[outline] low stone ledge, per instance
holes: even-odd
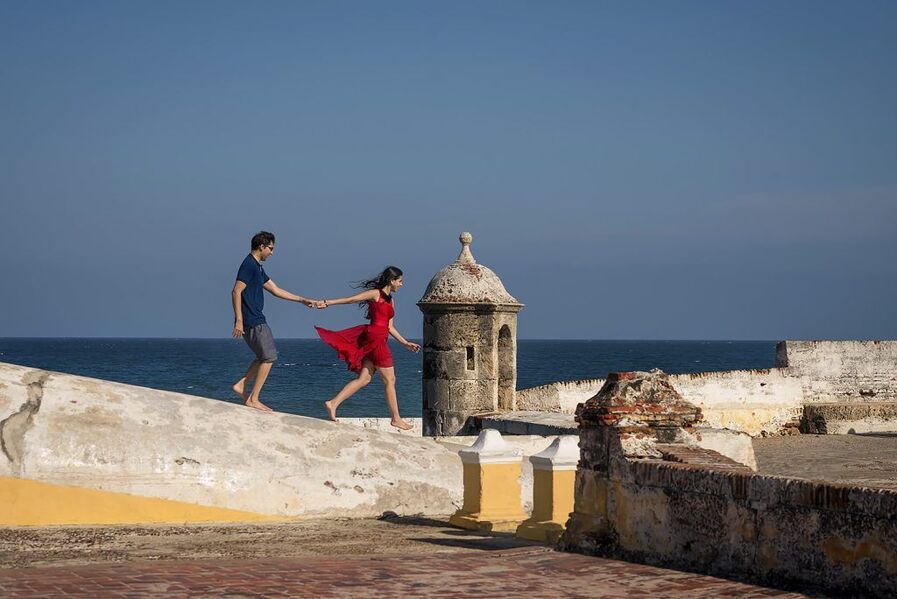
[[[809,434],[843,434],[877,432],[892,432],[897,431],[897,402],[891,401],[879,402],[819,403],[804,406],[800,427],[801,432]]]
[[[495,429],[504,435],[539,435],[544,436],[578,434],[578,427],[573,415],[551,412],[525,411],[514,411],[502,413],[483,414],[472,417],[475,430]]]
[[[630,462],[632,483],[640,486],[673,489],[681,491],[708,494],[717,494],[734,499],[741,499],[766,507],[780,504],[847,513],[858,516],[897,521],[897,491],[801,479],[754,474],[747,469],[731,469],[709,468],[703,465],[664,460],[635,460]]]
[[[676,444],[656,444],[655,448],[661,452],[664,461],[670,461],[719,470],[734,471],[752,473],[751,469],[745,465],[735,461],[713,450]]]
[[[557,546],[561,549],[731,576],[756,578],[775,583],[820,585],[831,591],[892,597],[897,586],[897,490],[868,488],[808,480],[759,475],[712,450],[694,447],[700,411],[679,396],[661,371],[611,376],[600,394],[585,403],[577,413],[580,423],[580,460],[576,478],[574,509]]]
[[[626,470],[608,478],[603,473],[580,469],[577,476],[576,505],[559,544],[561,549],[730,576],[753,578],[776,584],[811,584],[853,595],[893,596],[897,577],[897,491],[757,475],[741,471],[724,471],[687,463],[653,460],[628,460]]]

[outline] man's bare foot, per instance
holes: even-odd
[[[273,412],[273,409],[267,406],[258,400],[253,400],[251,397],[245,400],[245,405],[252,408],[267,412]]]
[[[249,401],[249,395],[245,391],[245,381],[241,380],[232,386],[232,390],[239,396],[240,396],[244,403]]]
[[[325,407],[328,411],[330,420],[335,422],[337,421],[336,414],[336,408],[333,407],[330,400],[324,402]]]
[[[391,425],[396,428],[402,430],[410,430],[414,428],[413,424],[408,423],[401,419],[396,420],[391,420]]]

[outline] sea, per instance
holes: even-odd
[[[0,361],[15,364],[240,403],[230,387],[244,372],[254,357],[241,339],[31,338],[0,338]],[[518,340],[517,389],[522,389],[557,381],[602,378],[615,371],[660,369],[670,374],[773,367],[776,341]],[[355,376],[337,359],[333,350],[317,339],[277,339],[279,356],[263,389],[261,400],[277,411],[325,419],[323,403]],[[422,409],[422,354],[414,354],[390,341],[395,363],[400,411],[406,417],[420,417]],[[341,405],[339,415],[347,417],[388,417],[382,385],[377,379]]]

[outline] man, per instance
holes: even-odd
[[[273,253],[275,244],[275,237],[271,232],[262,231],[253,236],[251,243],[251,251],[240,266],[232,293],[232,299],[235,321],[232,334],[234,338],[241,336],[256,355],[247,372],[232,388],[244,401],[247,406],[264,411],[274,411],[269,407],[263,404],[259,398],[261,390],[277,357],[277,353],[272,333],[263,314],[264,300],[264,289],[279,298],[302,303],[309,307],[316,305],[316,300],[301,297],[279,288],[266,274],[261,263],[267,260]],[[251,394],[246,394],[246,385],[251,379],[255,380]]]

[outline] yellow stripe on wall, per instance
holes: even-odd
[[[288,518],[222,508],[204,506],[176,501],[82,488],[64,486],[16,478],[0,477],[0,525],[11,526],[84,524],[134,524],[165,523],[282,521]]]

